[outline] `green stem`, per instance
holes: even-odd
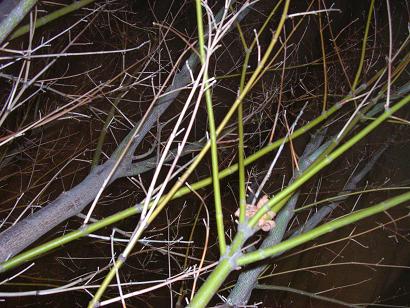
[[[319,30],[321,45],[322,56],[323,62],[323,74],[324,82],[323,105],[322,109],[323,113],[326,110],[327,106],[328,86],[327,66],[326,61],[326,56],[325,45],[324,41],[323,30],[321,14],[319,13],[318,15],[320,32]],[[321,1],[319,0],[319,11],[321,7]]]
[[[239,252],[244,243],[249,237],[251,234],[246,235],[240,230],[235,237],[231,245],[224,256],[221,259],[216,268],[212,272],[198,291],[193,298],[188,307],[206,307],[209,302],[225,280],[230,273],[235,269],[235,265],[236,261],[239,256],[238,252]]]
[[[331,163],[377,127],[384,121],[401,108],[410,102],[410,94],[397,103],[389,110],[387,110],[377,118],[345,143],[319,162],[304,172],[294,183],[283,190],[274,197],[269,200],[267,204],[250,219],[249,224],[251,227],[255,226],[265,213],[270,209],[277,214],[281,208],[281,203],[278,203],[287,196],[291,194],[312,177],[325,167]]]
[[[78,239],[103,228],[137,214],[141,212],[141,208],[137,207],[131,207],[103,219],[90,225],[86,228],[82,230],[73,231],[43,244],[35,247],[12,258],[0,265],[0,272],[4,272],[14,268],[41,255],[70,242]],[[340,104],[336,104],[325,113],[319,116],[304,126],[295,131],[293,134],[288,137],[282,138],[273,143],[270,144],[245,159],[245,166],[250,164],[279,147],[285,141],[293,140],[309,131],[316,126],[325,120],[338,110],[339,110],[341,106]],[[180,188],[174,195],[172,199],[180,198],[190,193],[192,189],[196,191],[209,185],[212,183],[212,178],[209,177],[190,185],[190,188],[186,187]],[[238,164],[234,164],[219,173],[219,178],[221,179],[233,174],[238,170]]]
[[[206,307],[209,301],[214,295],[218,290],[221,284],[234,269],[229,259],[225,259],[220,261],[217,267],[218,271],[213,271],[209,276],[204,284],[199,290],[192,300],[188,307]],[[204,289],[205,283],[206,287]]]
[[[238,139],[239,137],[238,146],[238,165],[239,187],[239,210],[240,208],[239,222],[242,223],[245,221],[246,209],[246,189],[244,153],[244,138],[243,115],[243,102],[241,102],[238,107],[238,118],[237,122],[238,126]],[[242,73],[240,83],[240,87],[239,94],[243,91],[246,76],[246,72],[250,56],[250,50],[246,48],[244,62],[242,68]]]
[[[192,300],[189,306],[192,307],[205,307],[219,288],[230,272],[234,269],[233,265],[243,244],[250,235],[251,237],[253,229],[248,228],[247,224],[243,224],[244,229],[238,231],[227,253],[223,256],[222,260],[217,267],[211,274],[205,282],[200,288]],[[228,115],[233,113],[234,111],[243,100],[244,97],[255,82],[259,76],[259,72],[263,71],[264,67],[273,48],[278,38],[287,16],[290,0],[286,0],[277,31],[276,31],[272,40],[265,54],[260,62],[256,71],[251,77],[244,88],[244,91],[240,94],[238,98],[234,103],[224,120],[219,127],[217,132],[225,126],[224,122],[228,123]]]
[[[352,192],[339,194],[335,196],[323,199],[309,204],[301,207],[299,207],[293,212],[297,213],[301,212],[310,208],[315,207],[324,203],[327,203],[338,202],[352,196],[361,195],[368,193],[385,191],[404,190],[410,190],[410,186],[406,186],[400,187],[391,187],[379,188],[360,190]]]
[[[237,263],[238,266],[242,266],[266,259],[274,255],[288,250],[305,243],[320,236],[360,220],[387,210],[404,202],[410,200],[410,191],[402,194],[365,209],[359,210],[347,215],[315,228],[315,229],[294,237],[269,248],[264,249],[260,249],[254,252],[249,253],[238,258]]]
[[[98,140],[96,148],[94,152],[92,161],[91,166],[92,169],[96,167],[99,163],[105,138],[110,125],[114,117],[116,109],[116,107],[120,100],[118,98],[114,103],[106,117],[103,127],[98,138]]]
[[[100,287],[97,291],[92,300],[88,303],[88,308],[92,308],[99,307],[99,300],[102,296],[109,284],[112,280],[116,274],[116,270],[110,270]],[[119,269],[123,264],[124,261],[117,259],[115,262],[115,267]]]
[[[226,249],[226,245],[221,197],[220,188],[218,164],[218,159],[216,137],[215,123],[212,99],[208,81],[208,72],[207,67],[204,72],[203,79],[205,90],[205,96],[208,116],[210,140],[211,144],[211,164],[212,170],[213,190],[215,207],[217,231],[219,244],[220,255],[224,254]],[[198,38],[200,58],[201,64],[207,66],[205,50],[205,36],[203,26],[201,0],[196,0],[196,9],[198,33]]]
[[[242,223],[245,221],[246,209],[246,191],[245,168],[244,145],[244,138],[243,115],[243,102],[241,102],[238,107],[237,115],[238,119],[237,121],[238,127],[238,167],[239,189],[239,222]],[[257,39],[267,26],[277,10],[280,6],[282,0],[280,0],[273,9],[267,18],[258,32],[256,37],[253,40],[250,47],[247,46],[242,30],[238,23],[238,31],[240,35],[241,41],[245,50],[245,58],[242,67],[241,77],[240,81],[239,94],[243,91],[245,83],[250,56],[257,42]]]

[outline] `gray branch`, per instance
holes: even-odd
[[[0,45],[28,13],[37,2],[37,0],[18,0],[20,1],[12,0],[5,0],[0,3]]]
[[[133,176],[155,169],[159,158],[157,157],[153,157],[146,160],[142,163],[135,163],[130,165],[125,171],[124,176]],[[203,147],[204,143],[199,142],[195,142],[185,146],[183,152],[181,153],[181,157],[198,151]],[[169,152],[165,160],[167,162],[172,161],[175,157],[177,153],[178,149],[177,148],[170,151]]]
[[[246,305],[250,297],[253,290],[256,286],[259,275],[265,270],[266,266],[262,265],[245,271],[240,274],[234,288],[231,291],[227,300],[227,304],[237,306]],[[260,248],[267,248],[281,242],[286,231],[289,222],[294,214],[294,209],[298,199],[299,194],[297,191],[291,198],[280,212],[275,220],[277,226],[271,230],[268,235],[262,243]],[[324,131],[313,136],[311,140],[305,148],[305,150],[300,160],[300,172],[302,172],[325,150],[325,146],[329,146],[327,142],[324,146],[319,147],[323,140],[324,136]],[[293,182],[297,176],[297,174],[290,180],[289,185]]]
[[[350,179],[340,194],[340,197],[334,202],[321,208],[298,230],[294,232],[291,236],[292,237],[308,231],[315,227],[327,216],[334,210],[339,203],[347,198],[347,196],[341,196],[351,191],[355,190],[359,182],[363,180],[372,169],[374,165],[389,145],[387,143],[375,154],[360,172]],[[267,267],[263,265],[252,269],[250,269],[241,273],[238,280],[227,299],[227,304],[236,306],[239,305],[246,305],[250,298],[252,291],[257,285],[257,280],[259,276]],[[268,236],[261,245],[261,248],[269,247],[281,242],[285,233],[288,224],[293,215],[298,196],[296,192],[281,211],[276,219],[276,227],[270,231]],[[306,146],[304,153],[301,158],[301,170],[305,169],[314,161],[313,156],[308,154],[313,152],[323,140],[315,138]],[[406,95],[410,92],[410,82],[407,82],[396,90],[391,97],[395,99],[398,99]],[[375,106],[365,116],[373,116],[382,111],[384,107],[384,102],[379,102],[383,97],[379,96],[374,99]],[[317,153],[324,149],[330,142],[323,144],[316,152]],[[295,180],[292,178],[290,182],[291,183]],[[272,256],[276,257],[282,253]]]
[[[50,230],[71,217],[80,213],[86,205],[93,201],[97,192],[102,185],[104,180],[108,175],[115,162],[113,158],[108,161],[93,169],[85,179],[79,184],[67,192],[63,192],[58,198],[44,208],[36,212],[19,223],[0,234],[0,261],[4,261],[11,257],[13,252],[17,253],[22,250],[21,243],[24,242],[29,244],[34,242],[46,232]],[[111,182],[120,177],[135,176],[146,172],[155,169],[158,157],[153,157],[141,162],[128,164],[117,172]],[[186,146],[181,154],[181,158],[198,150],[204,145],[200,142],[195,142]],[[173,149],[167,156],[166,161],[172,160],[176,156],[177,149]],[[31,229],[31,233],[26,231]]]
[[[381,148],[363,168],[363,169],[349,180],[337,201],[322,207],[300,228],[290,236],[293,237],[313,229],[315,227],[336,208],[339,203],[347,198],[346,193],[355,190],[359,182],[363,180],[372,169],[374,165],[387,148],[387,145]],[[247,305],[252,293],[253,289],[257,287],[259,275],[268,267],[266,265],[263,265],[247,270],[241,273],[235,286],[231,291],[227,300],[227,304],[236,306],[241,305]],[[290,221],[294,215],[295,206],[298,199],[299,194],[298,192],[293,195],[284,208],[279,214],[276,220],[276,227],[271,231],[266,239],[262,242],[261,247],[263,249],[280,243],[283,239],[285,232]],[[311,155],[302,154],[301,161],[304,165],[300,167],[302,173],[314,160],[315,156],[323,152],[329,143],[326,143]],[[304,152],[311,153],[315,143],[310,142]],[[274,258],[283,253],[278,253]],[[308,160],[304,159],[308,156]],[[294,182],[293,178],[290,182]]]
[[[124,139],[114,152],[110,159],[103,164],[94,168],[84,180],[68,192],[64,192],[55,200],[33,214],[24,219],[0,234],[0,262],[3,262],[20,252],[47,232],[59,224],[71,217],[80,213],[97,195],[100,188],[112,169],[119,152],[124,148],[129,139],[134,133],[134,128]],[[133,154],[138,145],[142,142],[146,135],[155,124],[157,120],[166,110],[190,81],[190,75],[188,69],[183,69],[175,75],[173,84],[168,87],[166,93],[171,92],[171,94],[162,96],[150,113],[147,119],[143,124],[138,134],[110,182],[111,183],[118,178],[123,177],[130,173],[130,168],[135,169],[136,165],[132,163]],[[194,53],[189,60],[191,70],[195,70],[198,62]]]
[[[49,231],[69,218],[79,214],[88,204],[94,200],[104,181],[108,176],[114,165],[116,159],[134,133],[136,128],[134,128],[124,139],[111,156],[105,163],[94,168],[84,180],[76,186],[68,191],[63,193],[56,199],[41,209],[27,217],[13,226],[0,233],[0,263],[3,262],[19,253]],[[138,168],[145,169],[139,164],[134,164],[132,161],[135,150],[159,118],[175,100],[180,93],[191,81],[190,72],[186,65],[176,74],[173,82],[164,93],[170,93],[162,96],[151,111],[134,140],[110,182],[111,183],[117,179],[129,175],[134,175]],[[190,70],[195,71],[199,61],[194,52],[188,60]],[[236,20],[241,21],[249,11],[249,8],[241,13]],[[216,17],[220,19],[223,12],[223,7]]]

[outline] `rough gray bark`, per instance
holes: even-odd
[[[23,0],[19,1],[13,0],[5,0],[0,3],[0,45],[21,21],[36,3],[38,0]]]
[[[25,243],[29,244],[34,242],[45,233],[71,217],[80,213],[84,207],[93,201],[104,180],[108,175],[115,162],[112,158],[104,164],[93,169],[82,182],[67,192],[63,192],[56,200],[26,218],[19,223],[0,234],[0,262],[3,262],[26,247]],[[125,164],[116,172],[110,183],[121,177],[134,176],[155,169],[156,163],[159,157],[153,157],[136,164]],[[202,147],[202,143],[198,142],[187,145],[181,155],[181,157],[194,152]],[[171,161],[175,156],[177,149],[173,149],[168,155],[165,161]],[[26,231],[31,230],[31,232]]]
[[[44,234],[65,220],[81,212],[84,207],[92,201],[95,197],[105,178],[110,171],[109,165],[113,165],[113,161],[111,160],[103,165],[97,167],[79,184],[71,189],[70,191],[64,192],[55,200],[46,206],[16,224],[0,234],[0,262],[6,261],[10,257],[15,255],[42,236]]]

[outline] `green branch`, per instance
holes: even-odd
[[[283,205],[281,201],[296,190],[303,184],[325,167],[328,165],[362,139],[398,110],[410,102],[410,95],[408,95],[394,105],[390,110],[387,110],[345,143],[309,169],[291,185],[284,189],[273,198],[270,199],[263,209],[259,210],[250,220],[249,225],[254,227],[263,215],[270,209],[277,214]]]
[[[375,0],[371,0],[368,16],[365,29],[362,45],[360,61],[351,90],[352,93],[356,90],[362,70],[364,61],[365,54],[369,30],[372,17],[374,4]]]
[[[335,220],[331,223],[318,227],[313,230],[267,249],[260,249],[245,256],[240,256],[241,245],[252,234],[251,230],[255,230],[254,227],[264,214],[269,211],[272,206],[277,205],[272,209],[276,214],[285,203],[284,200],[288,198],[293,192],[314,175],[346,151],[378,126],[395,112],[410,102],[410,94],[397,103],[390,109],[386,111],[344,144],[337,149],[327,157],[302,174],[294,183],[283,190],[274,197],[245,224],[240,225],[238,233],[235,236],[233,243],[224,258],[223,262],[220,262],[198,291],[191,302],[190,307],[205,307],[225,280],[231,271],[237,266],[241,266],[265,259],[274,254],[285,251],[321,235],[348,224],[388,209],[398,204],[406,201],[410,199],[410,192],[404,194],[381,203],[376,206],[363,210]]]
[[[137,214],[141,213],[141,207],[135,207],[133,206],[96,222],[81,230],[73,231],[43,244],[28,250],[8,260],[0,265],[0,273],[7,271],[36,258],[58,247],[78,239],[98,230]],[[322,114],[304,126],[300,128],[288,137],[281,138],[275,142],[268,145],[246,158],[244,162],[245,166],[249,165],[279,147],[284,142],[295,139],[305,134],[328,118],[342,107],[340,104],[336,104],[325,113]],[[191,189],[196,190],[206,187],[212,183],[212,178],[209,177],[190,185],[190,187],[182,187],[175,193],[172,199],[177,199],[191,193]],[[219,180],[233,174],[238,170],[238,164],[235,164],[219,172]]]
[[[330,222],[320,226],[312,230],[302,234],[280,243],[272,247],[255,251],[244,255],[238,258],[237,263],[238,266],[242,266],[266,259],[275,254],[286,251],[316,238],[330,232],[363,219],[387,210],[402,203],[410,200],[410,191],[402,194],[365,209],[359,210],[340,218],[338,218]]]
[[[205,47],[205,36],[203,26],[201,0],[196,0],[196,10],[198,33],[198,40],[201,65],[206,66],[203,76],[203,81],[205,89],[205,95],[209,126],[209,130],[211,146],[211,161],[213,185],[213,190],[215,207],[217,231],[219,244],[220,255],[224,255],[226,248],[225,233],[224,228],[223,215],[221,199],[218,164],[218,159],[216,137],[215,123],[212,99],[208,81],[208,61],[206,60]]]
[[[36,20],[34,27],[36,29],[45,25],[72,12],[77,10],[95,1],[96,0],[83,0],[79,1],[75,1],[71,4],[66,6]],[[11,35],[10,40],[15,39],[29,32],[31,24],[27,24],[19,28]]]

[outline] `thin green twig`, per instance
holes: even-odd
[[[266,259],[275,254],[286,251],[300,245],[305,243],[322,235],[330,232],[368,217],[388,210],[393,207],[410,200],[410,191],[384,201],[378,204],[349,214],[343,217],[338,218],[328,223],[322,225],[312,230],[280,243],[272,247],[264,249],[260,249],[257,251],[246,254],[238,258],[237,263],[238,266],[242,266]]]
[[[226,248],[225,234],[220,188],[219,175],[218,156],[217,149],[215,123],[212,98],[208,80],[208,71],[207,67],[209,62],[205,53],[205,36],[203,26],[201,0],[196,0],[196,10],[198,34],[199,51],[201,64],[206,66],[203,76],[203,80],[205,89],[205,95],[209,126],[209,131],[211,146],[211,161],[213,185],[214,203],[215,203],[216,221],[220,255],[224,255]]]
[[[374,4],[375,0],[371,0],[371,1],[368,14],[364,35],[362,43],[361,55],[359,63],[359,66],[356,73],[354,81],[352,85],[351,91],[352,93],[356,90],[362,70],[364,62],[364,60],[366,49],[368,34],[372,17]]]

